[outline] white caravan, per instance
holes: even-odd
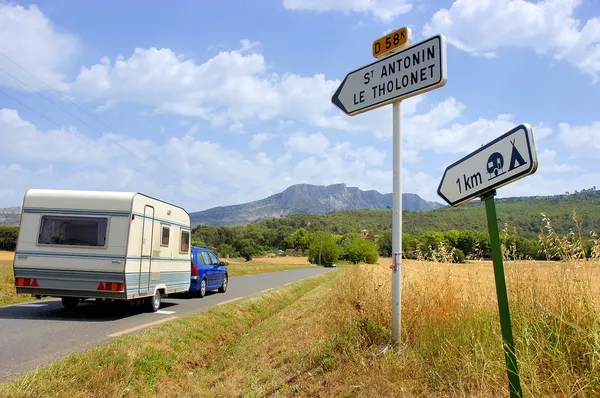
[[[39,298],[45,296],[60,297],[65,308],[74,308],[81,299],[94,298],[99,299],[144,301],[152,312],[160,309],[161,297],[172,293],[189,291],[191,276],[190,238],[190,215],[182,208],[139,193],[32,189],[25,193],[13,268],[17,293],[30,294]]]

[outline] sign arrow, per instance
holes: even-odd
[[[439,196],[452,206],[458,206],[497,188],[508,184],[533,173],[537,170],[538,164],[531,127],[527,124],[521,124],[508,132],[447,167],[442,178],[437,191]]]
[[[446,43],[444,35],[436,35],[403,50],[349,73],[344,79],[332,97],[332,103],[349,116],[353,116],[383,106],[392,102],[410,97],[444,86],[447,80]]]

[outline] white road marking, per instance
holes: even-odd
[[[48,305],[49,304],[20,304],[22,305],[18,305],[18,307],[33,307],[31,308],[44,307]]]
[[[142,329],[153,326],[170,321],[177,318],[176,316],[173,316],[166,318],[153,322],[141,325],[113,333],[108,335],[108,337],[117,337],[123,335]]]
[[[266,289],[259,292],[260,293],[258,294],[263,293],[276,289],[274,288],[268,288],[270,289]]]
[[[238,297],[236,298],[232,298],[234,299],[227,300],[223,302],[216,304],[216,306],[220,306],[243,298],[244,297]]]
[[[173,314],[177,312],[175,311],[159,310],[154,313],[159,314]]]

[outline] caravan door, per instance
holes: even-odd
[[[144,217],[142,231],[142,241],[141,254],[139,278],[139,294],[144,295],[148,294],[150,283],[150,275],[152,258],[153,240],[154,216],[154,209],[152,206],[146,205],[144,211]]]

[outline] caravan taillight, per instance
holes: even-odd
[[[124,289],[124,283],[120,282],[102,282],[98,284],[97,290],[106,291],[123,291]]]
[[[36,279],[34,279],[18,277],[19,278],[15,278],[15,284],[16,286],[27,287],[39,287],[39,286]]]

